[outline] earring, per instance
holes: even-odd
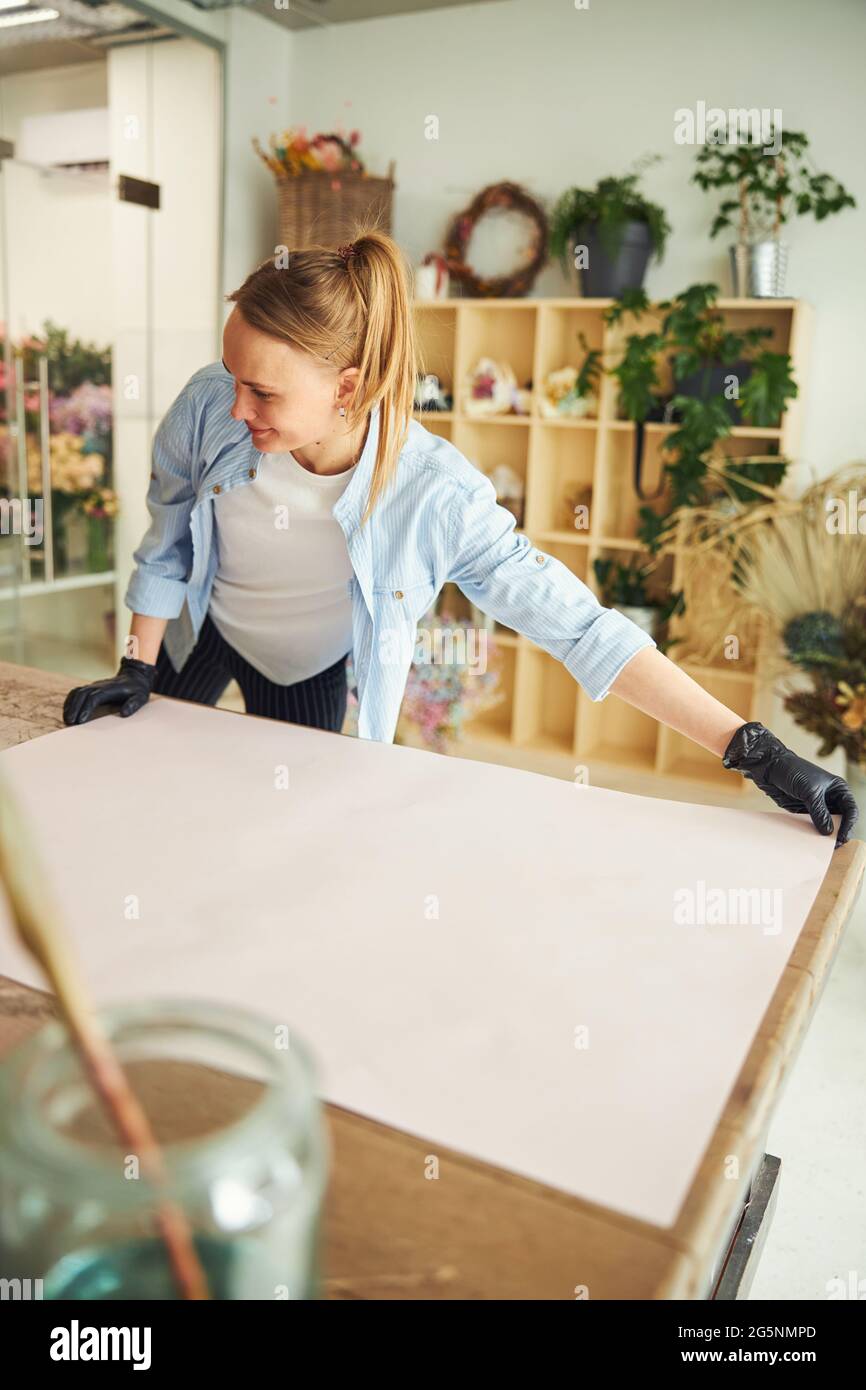
[[[338,412],[341,416],[345,416],[346,412],[346,411],[345,407],[341,406],[340,406],[338,410]]]

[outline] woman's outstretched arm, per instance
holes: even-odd
[[[656,648],[647,647],[630,659],[610,686],[610,691],[631,705],[684,735],[721,758],[734,734],[747,721],[707,692],[702,686]]]
[[[641,650],[628,660],[608,689],[629,703],[722,758],[724,767],[740,772],[785,811],[809,815],[818,832],[828,835],[834,832],[833,813],[841,816],[835,847],[847,843],[860,811],[845,780],[798,756],[758,721],[745,721],[711,695],[655,647]]]

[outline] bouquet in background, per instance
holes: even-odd
[[[76,495],[89,491],[103,480],[105,474],[106,459],[101,453],[85,450],[85,442],[82,436],[65,432],[49,435],[51,490]],[[28,438],[26,447],[28,471],[28,488],[31,494],[42,496],[41,455],[38,439]]]
[[[295,177],[306,172],[340,173],[344,172],[367,173],[357,149],[361,138],[360,131],[354,130],[347,134],[341,127],[335,132],[307,135],[305,126],[287,129],[279,136],[271,134],[266,151],[256,137],[252,141],[253,147],[270,171],[278,177]]]
[[[112,388],[107,384],[97,384],[88,381],[79,385],[67,396],[52,395],[49,407],[49,418],[52,432],[83,436],[87,451],[111,436],[113,411]],[[107,452],[96,447],[95,452]]]
[[[81,509],[85,515],[95,520],[112,519],[119,514],[119,501],[118,494],[112,489],[108,487],[97,487],[84,495],[81,501]]]
[[[399,718],[410,729],[419,733],[425,744],[434,751],[445,753],[460,739],[465,723],[498,704],[506,697],[500,689],[500,675],[497,648],[489,633],[476,627],[468,619],[458,619],[447,613],[435,614],[418,624],[419,640],[409,671]],[[355,681],[351,655],[346,667],[350,690],[345,733],[357,733],[357,699],[354,689]],[[473,660],[437,660],[439,650],[447,656],[464,652],[473,654]],[[482,669],[474,669],[474,657],[482,655]],[[436,633],[442,634],[437,645]]]

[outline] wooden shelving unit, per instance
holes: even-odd
[[[462,408],[462,391],[472,368],[482,355],[510,363],[521,386],[540,386],[550,371],[582,360],[579,333],[612,364],[630,332],[649,332],[652,314],[608,328],[603,319],[611,300],[568,298],[515,300],[452,300],[414,303],[414,313],[425,365],[454,396],[452,412],[415,412],[427,429],[448,439],[485,474],[504,461],[523,477],[525,490],[525,532],[597,593],[592,561],[603,556],[622,558],[646,551],[636,537],[641,501],[633,486],[634,424],[619,417],[616,382],[610,375],[601,379],[598,418],[551,422],[537,413],[473,419]],[[602,780],[606,769],[629,769],[730,791],[747,787],[746,779],[731,779],[714,755],[611,695],[594,703],[559,662],[528,639],[498,626],[493,636],[502,655],[505,702],[465,727],[474,752],[503,762],[511,749],[525,767],[527,753],[536,752],[568,777],[575,766],[587,766],[592,780]],[[735,427],[724,448],[731,457],[772,452],[794,459],[798,448],[810,315],[809,306],[798,300],[719,299],[716,307],[737,331],[760,324],[773,330],[766,346],[791,353],[799,394],[776,429]],[[737,660],[698,665],[685,658],[680,664],[704,687],[745,719],[756,718],[762,656],[758,649]],[[643,491],[654,492],[662,475],[662,442],[673,426],[651,423],[643,429]],[[589,529],[575,531],[564,497],[578,485],[592,488]],[[679,589],[684,558],[680,547],[662,561],[658,578]],[[688,612],[675,633],[687,634]]]

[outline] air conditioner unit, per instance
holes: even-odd
[[[87,165],[107,165],[109,160],[109,108],[93,108],[26,116],[22,118],[15,147],[15,157],[24,162],[50,168],[66,168]]]

